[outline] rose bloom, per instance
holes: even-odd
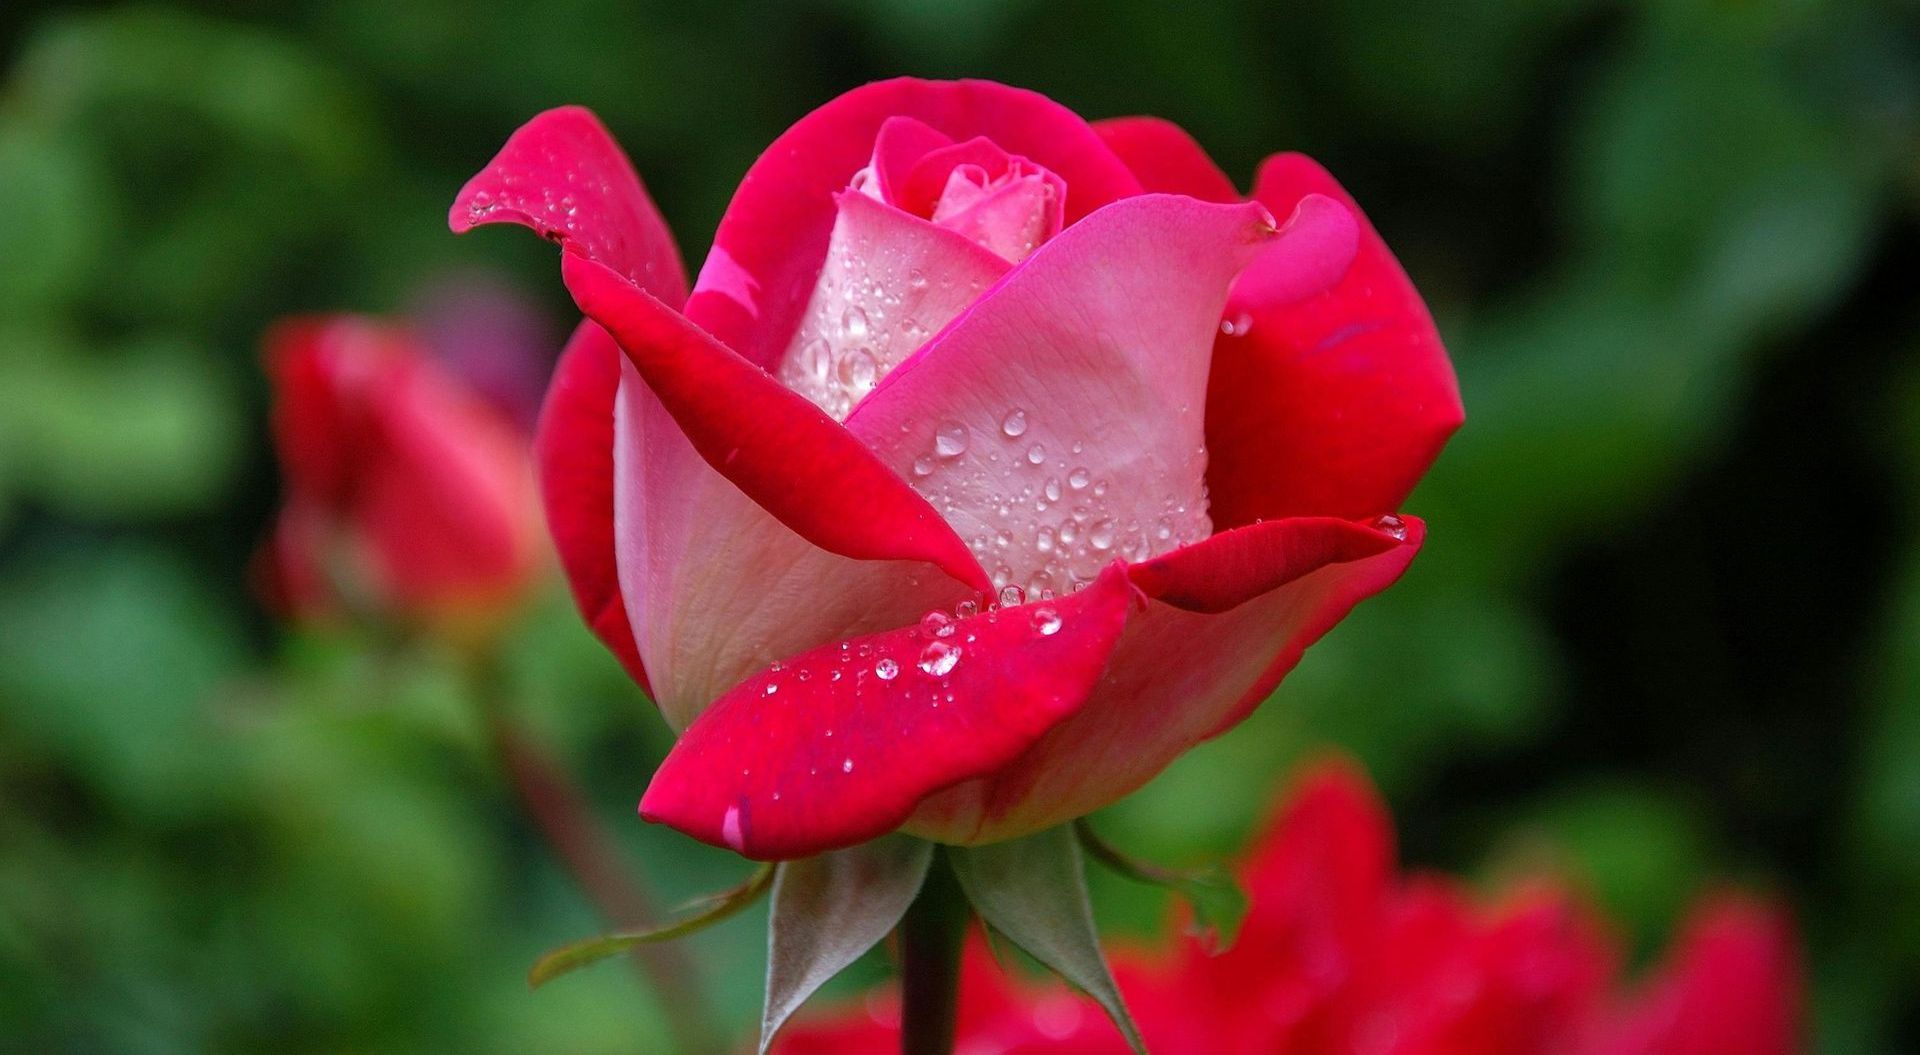
[[[507,613],[535,574],[544,548],[525,437],[508,418],[439,363],[424,342],[407,329],[356,316],[297,319],[278,326],[267,336],[265,362],[273,392],[272,433],[285,484],[285,500],[255,567],[268,602],[295,618],[314,621],[353,612],[434,626],[450,633],[484,632]]]
[[[457,196],[451,226],[518,222],[561,244],[563,282],[587,317],[564,354],[545,407],[536,450],[548,520],[585,616],[683,734],[641,801],[642,815],[757,859],[791,859],[895,831],[966,845],[1024,835],[1089,812],[1137,788],[1192,745],[1238,724],[1351,606],[1397,579],[1421,546],[1423,524],[1393,513],[1462,418],[1455,378],[1425,306],[1390,252],[1335,181],[1305,156],[1278,154],[1261,167],[1250,202],[1176,126],[1143,117],[1091,124],[1042,96],[992,83],[896,80],[856,89],[803,118],[767,148],[738,188],[690,294],[670,236],[627,159],[589,112],[569,107],[533,118]]]
[[[1534,881],[1479,904],[1446,876],[1396,874],[1391,825],[1378,798],[1354,767],[1329,762],[1304,777],[1242,871],[1252,902],[1238,943],[1214,957],[1194,938],[1170,948],[1121,950],[1115,972],[1151,1051],[1164,1055],[1783,1055],[1798,1051],[1801,981],[1789,925],[1780,911],[1741,895],[1717,894],[1696,907],[1664,962],[1638,987],[1620,983],[1620,952],[1592,911],[1560,883]],[[1002,972],[977,940],[964,960],[957,1047],[959,1055],[1127,1055],[1128,1045],[1097,1005],[1057,984],[1028,984]],[[878,1055],[899,1051],[898,994],[888,989],[851,1008],[795,1023],[775,1047],[777,1055]]]

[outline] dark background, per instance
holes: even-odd
[[[0,1051],[652,1051],[657,1009],[613,966],[528,994],[520,974],[538,951],[597,926],[501,789],[450,656],[350,635],[287,636],[256,606],[243,573],[277,496],[256,353],[261,328],[290,311],[406,312],[436,288],[495,288],[557,343],[570,317],[546,245],[489,232],[456,241],[443,225],[451,195],[525,117],[565,101],[594,107],[628,148],[695,266],[738,177],[774,134],[842,89],[893,73],[988,76],[1040,90],[1091,117],[1154,112],[1185,125],[1243,185],[1267,152],[1301,148],[1330,166],[1370,213],[1432,303],[1461,375],[1469,422],[1408,508],[1430,519],[1433,539],[1404,582],[1335,631],[1248,726],[1194,754],[1102,822],[1135,851],[1172,860],[1233,851],[1301,753],[1331,743],[1359,754],[1391,798],[1408,860],[1486,879],[1550,867],[1592,890],[1640,958],[1660,947],[1686,902],[1718,882],[1778,893],[1795,907],[1809,955],[1818,1050],[1845,1053],[1920,1049],[1920,295],[1920,25],[1912,6],[1779,2],[1159,3],[824,0],[730,6],[573,0],[492,12],[449,0],[72,6],[15,1],[0,9],[0,974]],[[549,585],[521,620],[510,660],[516,709],[581,772],[651,883],[671,899],[731,881],[739,862],[630,819],[667,732]],[[757,1000],[760,931],[736,921],[693,943],[720,1016],[745,1025]],[[1103,882],[1100,909],[1113,929],[1146,932],[1161,906],[1138,888]]]

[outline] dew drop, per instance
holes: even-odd
[[[824,338],[816,337],[801,349],[801,364],[808,375],[818,381],[824,382],[828,379],[832,369],[832,347]]]
[[[1084,490],[1091,481],[1091,475],[1085,467],[1077,467],[1069,473],[1067,484],[1075,491]]]
[[[957,617],[964,619],[975,616],[978,612],[978,605],[976,601],[969,599],[958,602],[955,610]]]
[[[909,272],[908,281],[909,288],[915,291],[924,290],[929,283],[926,274],[918,269],[913,269]]]
[[[863,309],[857,306],[850,306],[842,315],[842,328],[849,342],[860,343],[866,340],[870,331],[868,316]]]
[[[1060,630],[1063,624],[1061,616],[1052,608],[1043,607],[1035,610],[1032,615],[1032,626],[1041,636],[1052,636]]]
[[[1250,316],[1243,312],[1222,320],[1220,328],[1222,334],[1228,336],[1244,336],[1250,331],[1252,323]]]
[[[1040,444],[1036,443],[1029,448],[1026,455],[1027,460],[1029,464],[1037,466],[1043,464],[1045,460],[1045,448]]]
[[[923,634],[930,637],[944,638],[950,636],[953,632],[952,619],[946,612],[937,609],[927,612],[922,618],[919,625]]]
[[[930,676],[943,677],[951,673],[961,658],[961,650],[943,641],[935,641],[928,644],[922,652],[918,664],[920,670]]]
[[[1001,427],[1004,434],[1010,438],[1016,438],[1024,434],[1027,429],[1027,419],[1024,410],[1014,407],[1002,420]]]
[[[1000,604],[1004,607],[1016,606],[1025,602],[1025,591],[1019,585],[1007,585],[1000,590],[998,596]]]
[[[1089,532],[1088,540],[1090,545],[1096,550],[1105,551],[1111,548],[1114,542],[1115,530],[1114,523],[1110,520],[1103,520],[1093,525]]]
[[[779,688],[778,683],[770,681],[764,686],[764,696],[771,696],[777,693]]]
[[[877,661],[874,667],[875,674],[883,681],[891,681],[899,674],[899,667],[897,662],[890,658],[884,657]]]
[[[1043,494],[1049,502],[1061,500],[1062,492],[1061,483],[1057,477],[1049,477],[1043,487]]]
[[[851,773],[854,767],[854,762],[850,757],[843,760],[841,769],[843,773]]]
[[[940,458],[953,458],[964,452],[967,446],[967,428],[959,422],[950,421],[940,425],[936,434],[934,451]]]
[[[870,351],[864,347],[856,347],[844,355],[840,360],[837,367],[837,375],[842,384],[858,392],[863,392],[871,388],[875,381],[877,370],[876,360]]]
[[[1407,536],[1407,528],[1404,521],[1399,517],[1388,513],[1376,519],[1374,527],[1397,540],[1404,541]]]
[[[1035,548],[1042,553],[1051,553],[1055,547],[1055,533],[1051,527],[1043,526],[1037,530],[1035,541]]]
[[[916,476],[923,477],[931,475],[935,467],[933,460],[923,455],[916,458],[913,464],[913,471]]]

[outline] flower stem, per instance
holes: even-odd
[[[903,995],[901,1045],[902,1055],[951,1055],[954,1049],[961,954],[970,909],[942,854],[937,854],[923,887],[899,925]]]
[[[623,863],[615,841],[593,812],[586,796],[535,738],[511,717],[506,702],[505,678],[496,651],[477,649],[470,664],[474,687],[490,740],[505,775],[524,812],[595,910],[612,926],[632,928],[655,924],[663,918],[654,901]],[[638,974],[653,990],[678,1050],[693,1055],[706,1055],[722,1050],[703,1011],[708,1005],[699,991],[697,969],[681,946],[663,944],[638,947],[630,954]]]

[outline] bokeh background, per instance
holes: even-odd
[[[1433,540],[1410,574],[1322,643],[1254,721],[1194,754],[1102,822],[1139,854],[1190,861],[1235,851],[1298,756],[1330,743],[1358,753],[1390,796],[1409,860],[1488,879],[1545,866],[1579,877],[1644,955],[1700,889],[1729,880],[1789,899],[1808,947],[1818,1051],[1920,1051],[1920,428],[1920,22],[1912,5],[1591,0],[1166,4],[1155,0],[820,0],[736,5],[568,0],[492,12],[455,0],[318,0],[86,7],[15,0],[0,6],[0,970],[0,1052],[656,1051],[659,1006],[612,964],[529,994],[522,973],[537,952],[599,926],[505,792],[451,657],[348,633],[290,635],[258,606],[245,569],[277,498],[256,339],[276,316],[320,310],[423,313],[477,297],[504,313],[475,336],[520,327],[549,356],[571,322],[549,248],[517,233],[450,237],[443,218],[453,193],[522,119],[563,101],[592,105],[624,141],[695,265],[740,173],[786,124],[843,89],[892,73],[989,76],[1042,90],[1090,117],[1153,112],[1185,124],[1243,184],[1268,151],[1306,149],[1347,182],[1428,296],[1459,367],[1470,420],[1409,508],[1431,520]],[[734,881],[741,862],[633,820],[631,807],[668,739],[646,701],[580,627],[556,580],[519,619],[508,659],[514,710],[584,779],[635,867],[667,902]],[[716,1017],[753,1021],[763,932],[746,916],[691,943]],[[1163,910],[1151,891],[1104,879],[1095,893],[1109,928],[1146,933]]]

